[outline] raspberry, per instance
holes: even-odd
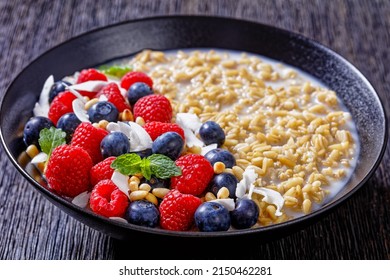
[[[47,164],[45,175],[49,187],[59,194],[69,197],[74,197],[81,193],[90,189],[90,171],[93,165],[92,161],[88,153],[82,148],[65,144],[57,147],[53,150]]]
[[[141,117],[144,119],[145,123],[155,121],[170,123],[172,118],[172,108],[169,100],[165,96],[157,94],[151,94],[153,95],[148,95],[141,98],[134,104],[133,110],[134,118]]]
[[[111,179],[111,177],[114,171],[110,166],[112,162],[117,158],[113,156],[111,156],[98,163],[93,166],[90,173],[90,177],[91,185],[94,186],[99,182],[102,180],[107,179]]]
[[[112,82],[105,86],[97,93],[96,97],[103,95],[107,98],[109,102],[113,103],[118,110],[120,112],[125,111],[123,110],[127,109],[131,110],[131,106],[123,96],[121,93],[119,88],[117,84]]]
[[[74,133],[71,141],[71,145],[76,146],[83,148],[87,151],[91,158],[94,164],[95,164],[103,160],[103,156],[102,156],[100,148],[100,144],[102,140],[109,132],[103,129],[99,128],[95,128],[91,123],[83,122],[76,129]]]
[[[161,122],[153,121],[145,124],[143,127],[150,136],[151,137],[153,141],[159,136],[166,132],[174,132],[178,133],[185,141],[184,131],[183,130],[178,124],[174,123],[167,123]]]
[[[137,82],[141,82],[145,83],[151,88],[153,88],[153,80],[146,74],[142,72],[133,71],[125,74],[122,78],[120,82],[121,87],[127,90],[129,89],[131,85]]]
[[[93,68],[88,68],[90,69],[83,69],[80,73],[76,82],[77,84],[93,80],[106,81],[107,81],[107,77],[104,74]]]
[[[67,113],[73,112],[72,103],[75,98],[76,100],[76,96],[70,92],[69,91],[65,91],[60,93],[55,97],[50,105],[50,106],[48,114],[48,118],[56,125],[61,116]]]
[[[100,215],[107,217],[123,217],[129,204],[128,196],[122,192],[110,179],[106,179],[99,182],[93,189],[91,193],[90,200],[90,206],[91,210]]]
[[[190,194],[198,196],[204,192],[208,185],[214,174],[213,168],[208,160],[204,156],[197,154],[189,154],[182,156],[175,161],[176,165],[182,169],[182,175],[171,178],[171,187],[178,190],[183,193]]]
[[[184,231],[190,229],[194,222],[194,214],[197,208],[200,206],[201,202],[200,198],[189,194],[183,194],[177,190],[173,189],[166,194],[159,207],[160,215],[160,224],[161,228],[169,230],[180,231]]]

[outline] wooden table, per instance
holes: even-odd
[[[74,36],[96,28],[126,20],[163,15],[215,15],[249,20],[272,25],[293,31],[318,41],[334,50],[351,62],[364,74],[377,90],[389,112],[390,72],[389,54],[390,38],[390,1],[381,0],[333,1],[281,1],[220,0],[188,1],[143,0],[123,1],[90,0],[78,1],[14,1],[0,0],[0,95],[4,93],[9,84],[26,65],[46,50]],[[197,248],[186,249],[186,244],[145,244],[142,252],[133,250],[135,244],[115,240],[78,222],[51,204],[30,186],[16,170],[0,147],[0,259],[152,259],[167,258],[162,252],[168,245],[174,259],[375,259],[390,259],[390,178],[388,170],[390,156],[387,150],[382,162],[372,178],[350,199],[338,209],[320,221],[292,235],[270,242],[253,242],[251,247],[241,249],[239,244],[221,244],[208,242],[207,247],[198,244]],[[222,247],[226,250],[212,250],[213,246]],[[234,253],[234,247],[238,247],[238,254]]]

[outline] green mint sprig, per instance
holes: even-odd
[[[105,74],[116,78],[121,79],[124,75],[132,70],[132,68],[128,66],[117,65],[107,66],[109,65],[104,65],[100,67],[99,66],[99,70]]]
[[[52,152],[56,147],[66,143],[66,134],[63,130],[53,127],[49,127],[51,128],[45,128],[40,131],[38,141],[42,152],[47,153],[48,157],[49,158]]]
[[[153,175],[161,179],[167,179],[172,177],[181,175],[181,169],[177,166],[173,160],[166,156],[161,154],[154,154],[146,158],[142,158],[138,155],[134,153],[129,153],[118,156],[111,164],[111,168],[115,169],[124,175],[133,175],[141,173],[149,181],[152,175]]]

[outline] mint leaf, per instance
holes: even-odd
[[[48,159],[49,158],[52,152],[56,147],[66,143],[66,133],[60,129],[53,127],[48,128],[50,129],[46,128],[42,129],[39,134],[39,138],[38,140],[41,150],[48,155]]]
[[[147,158],[150,162],[150,169],[152,173],[153,174],[157,177],[163,179],[167,179],[172,177],[181,175],[182,174],[181,169],[177,166],[173,160],[166,156],[161,154],[153,154]]]
[[[123,154],[117,157],[111,164],[110,167],[117,170],[124,175],[133,175],[139,173],[141,173],[141,165],[142,161],[139,155],[138,155],[134,153],[126,153],[128,154]]]
[[[143,158],[141,164],[141,172],[144,177],[148,180],[152,179],[151,178],[152,172],[150,166],[150,162],[147,158]]]
[[[127,66],[116,65],[108,66],[105,65],[105,66],[98,67],[100,71],[106,74],[117,78],[120,79],[127,73],[131,71],[132,69],[131,67]]]
[[[111,163],[110,167],[117,170],[121,173],[125,175],[134,175],[140,173],[148,180],[150,180],[152,175],[162,179],[167,179],[172,177],[181,175],[181,169],[177,166],[173,160],[166,156],[161,154],[154,154],[146,158],[142,158],[138,155],[134,153],[128,153],[119,156]]]

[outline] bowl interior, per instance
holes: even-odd
[[[92,31],[72,39],[46,52],[28,65],[16,78],[4,94],[1,105],[1,139],[6,151],[16,168],[31,182],[33,186],[59,207],[86,223],[118,238],[128,231],[147,231],[152,233],[185,236],[214,236],[269,232],[279,230],[284,227],[293,227],[310,221],[342,202],[363,185],[376,169],[383,155],[387,137],[387,129],[385,112],[380,99],[372,86],[356,68],[339,55],[318,43],[294,33],[261,24],[246,21],[223,18],[184,16],[175,16],[171,17],[160,17],[126,22]],[[351,113],[356,124],[361,146],[359,158],[354,174],[340,193],[319,210],[311,214],[282,224],[250,230],[246,230],[229,233],[168,233],[157,229],[147,230],[131,225],[125,225],[104,219],[93,214],[84,212],[65,200],[54,195],[40,185],[38,181],[17,162],[18,155],[26,148],[22,141],[23,127],[28,118],[32,115],[32,110],[38,98],[43,83],[49,75],[54,75],[55,79],[71,74],[80,69],[99,65],[117,58],[125,57],[136,53],[144,49],[165,50],[180,49],[183,48],[216,48],[249,52],[262,55],[296,67],[308,73],[321,81],[327,86],[336,92]]]

